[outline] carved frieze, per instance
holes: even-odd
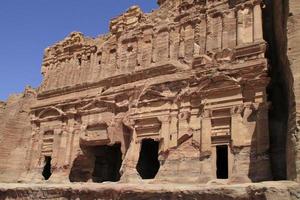
[[[110,142],[108,134],[108,125],[105,123],[96,123],[94,124],[90,124],[84,127],[84,129],[80,137],[80,143],[83,145],[88,146],[92,146],[105,145],[109,143]]]

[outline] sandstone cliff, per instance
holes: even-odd
[[[288,55],[289,62],[293,79],[293,86],[291,89],[293,92],[292,100],[293,100],[290,104],[289,115],[290,113],[290,129],[288,133],[289,137],[288,138],[289,140],[287,145],[288,147],[288,153],[292,153],[292,156],[286,159],[292,162],[288,162],[291,168],[288,172],[290,177],[297,177],[297,180],[300,181],[300,139],[299,141],[300,135],[299,129],[300,127],[300,73],[299,69],[300,65],[300,46],[299,48],[300,40],[300,3],[296,0],[290,0],[290,4],[289,6],[290,10],[288,14],[289,15],[288,20],[288,41],[287,45]],[[285,3],[284,7],[287,11],[287,3]],[[295,160],[295,164],[294,164],[293,160]]]
[[[23,94],[19,94],[10,96],[7,102],[0,102],[0,168],[0,178],[1,182],[16,182],[20,179],[22,174],[25,170],[26,158],[29,143],[31,136],[31,128],[29,115],[30,107],[35,99],[35,91],[28,87]]]

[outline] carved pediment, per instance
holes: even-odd
[[[49,108],[48,108],[42,111],[38,114],[38,118],[42,119],[56,117],[62,116],[64,112],[61,110],[57,108],[53,107]]]
[[[98,102],[94,100],[90,102],[85,104],[85,105],[79,108],[80,111],[89,110],[95,109],[97,106],[97,104]]]
[[[232,77],[225,75],[221,75],[219,76],[215,76],[209,80],[211,81],[205,85],[202,89],[203,90],[212,90],[221,89],[230,86],[236,86],[240,87],[239,81]]]
[[[175,98],[178,93],[182,87],[184,87],[182,83],[171,83],[169,84],[164,84],[153,86],[152,86],[146,90],[140,98],[140,100],[145,100],[162,99],[171,99]]]
[[[140,101],[147,100],[151,100],[156,99],[160,98],[159,99],[164,97],[160,92],[152,90],[150,90],[146,91],[140,98]]]
[[[80,111],[94,111],[92,110],[104,111],[108,109],[112,109],[115,105],[115,102],[111,100],[112,101],[106,100],[102,100],[96,99],[98,100],[93,100],[87,103],[86,103],[77,109]]]

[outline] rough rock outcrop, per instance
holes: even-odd
[[[288,145],[287,143],[288,151],[288,155],[292,155],[287,158],[290,169],[288,172],[289,178],[295,178],[300,182],[300,151],[299,149],[300,145],[299,140],[300,134],[299,130],[300,124],[300,87],[300,73],[299,75],[300,57],[299,59],[300,51],[299,45],[300,39],[300,7],[299,3],[295,0],[290,0],[289,5],[290,10],[288,20],[288,42],[287,47],[288,53],[288,57],[291,70],[293,84],[291,89],[292,93],[292,100],[290,104],[290,111],[289,109],[290,117],[290,123],[289,121],[290,128],[288,136]],[[285,10],[287,6],[287,2],[284,6]]]
[[[25,92],[23,94],[10,96],[7,102],[0,102],[0,168],[0,178],[1,182],[17,182],[25,171],[26,156],[29,149],[29,142],[31,138],[31,124],[29,115],[30,107],[35,100],[36,99],[36,95],[34,90],[30,88],[26,88]]]
[[[54,200],[77,199],[92,200],[96,199],[107,200],[143,200],[154,199],[167,200],[171,199],[182,200],[190,200],[194,199],[209,200],[296,200],[300,199],[300,188],[298,184],[287,182],[281,182],[273,183],[264,182],[259,184],[247,184],[224,186],[226,185],[200,185],[196,184],[192,185],[180,184],[137,184],[95,184],[91,183],[81,184],[57,184],[43,184],[39,185],[29,184],[25,185],[17,184],[9,184],[3,185],[0,189],[0,199],[6,200],[11,199],[27,200],[36,199]]]

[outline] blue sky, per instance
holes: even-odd
[[[157,8],[156,0],[0,0],[0,100],[6,100],[9,94],[22,92],[27,84],[37,88],[42,80],[40,73],[40,69],[42,61],[43,52],[45,48],[62,39],[68,35],[71,31],[79,31],[88,36],[94,37],[100,34],[108,32],[109,23],[110,19],[124,12],[132,5],[139,5],[145,13]]]

